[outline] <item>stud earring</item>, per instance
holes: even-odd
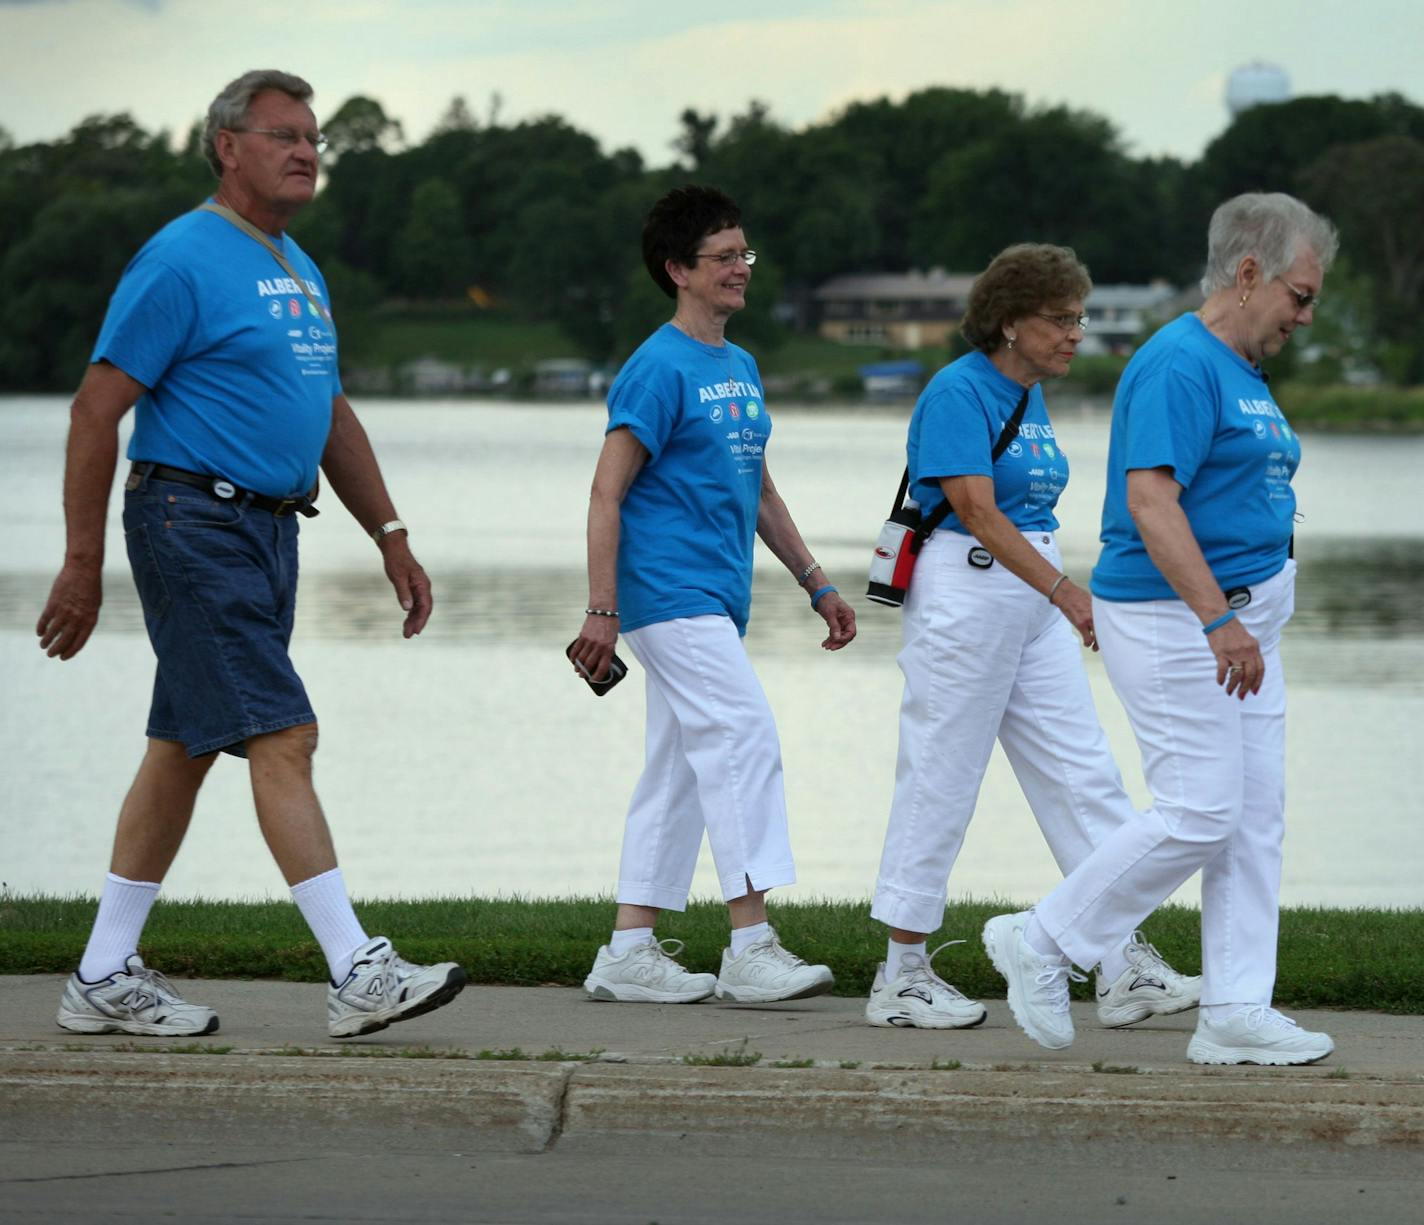
[[[1013,350],[1015,346],[1016,337],[1008,337],[1006,346],[1008,350]]]

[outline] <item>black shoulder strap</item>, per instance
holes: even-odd
[[[1006,422],[991,452],[991,466],[996,462],[1017,436],[1028,404],[1030,389],[1025,389],[1012,415]],[[953,510],[947,497],[921,524],[915,535],[918,544],[922,544]],[[906,488],[908,480],[908,468],[904,480]]]

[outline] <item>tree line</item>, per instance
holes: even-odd
[[[777,343],[776,302],[795,301],[837,273],[933,267],[973,272],[1009,242],[1030,239],[1072,245],[1099,282],[1195,281],[1201,273],[1208,216],[1218,201],[1245,190],[1288,190],[1330,216],[1341,229],[1343,260],[1328,280],[1321,320],[1339,361],[1368,364],[1399,384],[1424,383],[1424,228],[1416,221],[1424,190],[1424,109],[1394,93],[1365,100],[1310,97],[1246,110],[1193,161],[1134,157],[1108,119],[1066,106],[1034,106],[1005,91],[930,88],[904,98],[855,102],[823,122],[793,130],[758,101],[730,117],[684,110],[670,164],[652,168],[631,148],[605,152],[595,138],[559,116],[501,123],[497,97],[482,117],[457,97],[428,137],[413,144],[374,98],[352,97],[325,121],[324,187],[291,230],[327,275],[342,332],[344,361],[360,361],[361,320],[403,306],[497,311],[557,325],[594,360],[619,360],[666,314],[666,303],[642,271],[637,240],[647,206],[662,190],[689,179],[717,184],[742,204],[749,241],[763,253],[754,296],[737,334],[759,344]],[[194,129],[179,143],[120,114],[87,118],[59,141],[18,146],[0,129],[0,389],[61,390],[76,385],[118,274],[148,235],[213,189]]]

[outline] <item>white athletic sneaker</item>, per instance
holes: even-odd
[[[1187,1054],[1189,1061],[1201,1064],[1301,1065],[1316,1062],[1328,1056],[1334,1049],[1333,1040],[1325,1033],[1304,1030],[1294,1021],[1266,1004],[1242,1007],[1222,1021],[1214,1022],[1204,1013],[1199,1017],[1196,1031],[1188,1046]]]
[[[584,987],[590,999],[606,1001],[667,1003],[695,1003],[712,995],[716,979],[709,973],[691,974],[673,958],[685,945],[677,939],[658,940],[650,937],[620,957],[614,957],[609,946],[601,947]]]
[[[468,982],[465,972],[452,961],[424,967],[400,959],[387,938],[377,936],[354,954],[352,968],[342,985],[329,984],[327,1001],[329,1034],[333,1037],[349,1037],[378,1031],[396,1023],[433,1011],[454,999]]]
[[[135,953],[127,959],[126,969],[96,983],[86,983],[75,973],[69,979],[64,990],[56,1019],[59,1026],[72,1032],[93,1034],[116,1032],[144,1036],[200,1036],[217,1032],[220,1020],[212,1009],[184,1001],[164,975],[147,967]]]
[[[938,947],[927,956],[916,953],[902,953],[897,978],[886,982],[884,962],[879,964],[865,1012],[868,1024],[880,1027],[914,1027],[940,1029],[970,1028],[979,1025],[986,1019],[987,1011],[981,1003],[967,998],[956,988],[936,975],[929,966],[933,959],[944,948],[964,941],[951,941]]]
[[[721,969],[715,985],[716,998],[730,1002],[761,1003],[807,998],[828,992],[835,981],[828,966],[809,964],[782,946],[774,929],[770,929],[768,935],[745,949],[740,956],[733,958],[730,947],[723,949]]]
[[[1135,933],[1124,951],[1129,964],[1127,969],[1112,983],[1105,986],[1100,972],[1095,979],[1098,1019],[1103,1026],[1113,1028],[1130,1025],[1155,1015],[1171,1015],[1198,1007],[1203,982],[1200,976],[1183,976],[1169,965],[1154,946],[1147,942],[1140,931]]]
[[[1062,1049],[1072,1044],[1075,1033],[1070,1011],[1069,981],[1085,982],[1087,977],[1076,972],[1066,959],[1040,956],[1026,943],[1023,936],[1031,911],[992,917],[983,928],[983,941],[986,952],[995,968],[1006,980],[1008,1001],[1015,1019],[1027,1035],[1048,1049]]]

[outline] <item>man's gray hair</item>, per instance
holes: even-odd
[[[315,92],[308,82],[296,75],[277,70],[252,70],[231,82],[215,97],[208,110],[201,139],[202,153],[219,179],[222,174],[222,165],[216,153],[215,140],[219,130],[240,128],[244,123],[251,104],[256,95],[267,90],[279,91],[302,103],[309,103]]]
[[[1209,224],[1207,266],[1200,285],[1204,296],[1235,286],[1238,265],[1247,255],[1256,257],[1263,279],[1269,281],[1285,273],[1304,248],[1312,251],[1325,271],[1331,266],[1338,249],[1338,235],[1334,226],[1299,200],[1285,193],[1246,193],[1229,199],[1216,209]]]

